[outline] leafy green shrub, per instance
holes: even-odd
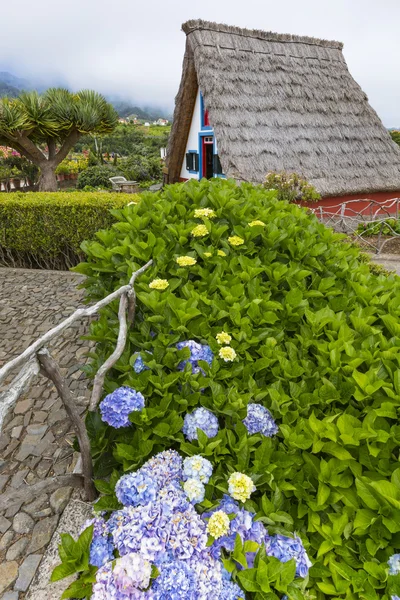
[[[400,324],[400,281],[396,276],[374,275],[360,259],[359,251],[298,206],[281,201],[261,187],[221,180],[204,181],[173,185],[156,194],[143,193],[139,204],[112,211],[116,222],[109,231],[98,232],[95,241],[82,244],[88,259],[74,270],[87,275],[88,300],[99,299],[127,282],[132,272],[152,258],[155,264],[137,280],[137,307],[135,327],[130,330],[126,349],[105,383],[107,393],[125,384],[144,394],[145,410],[131,413],[132,428],[113,429],[101,421],[99,413],[90,413],[87,420],[97,478],[105,478],[113,471],[136,470],[150,455],[172,447],[187,455],[201,454],[211,461],[215,470],[206,490],[206,500],[198,506],[206,509],[227,490],[227,476],[236,470],[251,475],[257,489],[245,506],[267,525],[270,534],[298,532],[313,563],[306,586],[307,595],[292,587],[288,598],[342,598],[348,600],[390,599],[388,581],[394,594],[400,589],[395,577],[388,577],[387,559],[400,549]],[[92,373],[114,349],[118,330],[116,305],[105,309],[100,319],[92,324],[92,338],[97,344]],[[211,440],[199,431],[199,441],[188,442],[182,433],[183,417],[201,404],[218,416],[220,431]],[[177,370],[178,363],[188,357],[187,350],[176,350],[176,342],[192,339],[210,346],[215,355],[211,366],[201,363],[206,375]],[[249,402],[261,403],[270,410],[280,430],[276,436],[248,435],[243,423]],[[248,598],[280,599],[271,572],[237,574]],[[118,508],[113,489],[119,473],[114,473],[110,483],[98,481],[98,489],[105,494],[98,503],[99,510]],[[232,363],[221,360],[216,335],[222,331],[230,333],[236,357]],[[193,215],[196,208],[212,208],[216,217],[208,220],[192,234],[202,220]],[[188,255],[197,261],[193,266],[179,267],[175,258]],[[169,286],[162,291],[148,287],[155,278],[167,280]],[[139,352],[148,368],[137,375],[133,368]]]
[[[390,218],[377,222],[371,223],[365,222],[358,225],[356,232],[359,234],[363,233],[363,237],[368,237],[378,235],[393,235],[396,233],[400,233],[400,222],[398,219]]]
[[[82,258],[81,244],[84,240],[93,238],[95,232],[111,226],[115,219],[110,213],[110,209],[122,206],[138,198],[130,194],[108,193],[61,192],[49,193],[44,192],[32,193],[16,193],[0,195],[0,260],[4,266],[20,266],[65,269],[77,264]]]
[[[91,166],[86,169],[79,174],[77,181],[77,188],[82,189],[87,186],[95,187],[95,188],[99,187],[108,189],[112,189],[112,185],[110,181],[110,177],[122,174],[119,171],[110,166]]]
[[[264,186],[265,188],[270,190],[272,189],[277,190],[279,200],[286,200],[290,202],[296,201],[311,201],[311,202],[319,200],[321,197],[314,187],[296,173],[288,173],[284,172],[280,173],[272,172],[266,175]]]
[[[119,163],[119,167],[120,169],[128,180],[133,180],[138,182],[160,180],[162,176],[162,170],[160,158],[134,155]]]
[[[393,141],[399,145],[400,145],[400,131],[396,130],[393,130],[389,132],[391,136]]]

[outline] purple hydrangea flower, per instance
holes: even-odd
[[[229,580],[223,579],[221,593],[218,600],[237,600],[244,597],[244,593],[239,586],[235,583]]]
[[[308,557],[307,553],[299,536],[292,538],[278,534],[267,538],[265,542],[266,555],[273,556],[282,562],[286,562],[294,558],[296,562],[296,575],[300,577],[306,577],[308,571],[312,564]]]
[[[242,421],[250,434],[260,433],[270,438],[278,432],[278,428],[269,410],[260,404],[252,403],[247,406],[247,417]]]
[[[179,351],[185,348],[189,348],[191,355],[189,358],[180,362],[178,366],[178,370],[183,371],[185,367],[188,362],[191,366],[193,375],[201,372],[205,376],[206,374],[202,368],[198,365],[198,361],[204,361],[211,365],[213,360],[213,353],[208,345],[203,345],[198,343],[193,340],[189,340],[175,344]]]
[[[261,521],[254,521],[255,514],[240,508],[237,502],[236,502],[227,495],[224,495],[218,506],[208,513],[203,513],[202,518],[206,521],[216,511],[221,510],[227,514],[236,515],[230,522],[229,531],[226,535],[221,537],[214,541],[211,547],[211,556],[216,559],[220,557],[222,548],[231,553],[234,549],[236,535],[239,534],[243,542],[248,541],[256,542],[260,545],[265,543],[268,538],[268,533]],[[256,554],[255,552],[247,552],[246,557],[250,569],[253,565],[254,559]]]
[[[400,554],[395,554],[388,559],[389,570],[389,574],[392,575],[396,575],[400,573]]]
[[[201,429],[207,436],[209,438],[215,437],[217,435],[219,427],[217,417],[211,412],[203,407],[195,409],[191,414],[186,414],[182,430],[185,436],[191,441],[198,439],[197,433],[197,429]]]
[[[140,473],[149,478],[155,481],[160,489],[165,486],[174,481],[178,482],[183,478],[182,469],[182,459],[178,452],[172,450],[168,450],[160,453],[148,460],[140,469]]]
[[[117,591],[115,587],[114,580],[112,572],[112,563],[110,562],[99,568],[96,574],[96,581],[93,586],[91,600],[108,600],[111,598],[116,598]]]
[[[174,561],[166,564],[162,566],[160,575],[155,581],[153,585],[153,591],[155,592],[157,600],[197,600],[196,583],[195,573],[185,561]]]
[[[121,556],[134,552],[139,552],[147,560],[164,563],[167,558],[179,560],[189,559],[193,555],[200,556],[206,549],[207,542],[206,525],[190,503],[185,499],[183,490],[178,486],[171,484],[166,488],[161,489],[155,500],[143,505],[135,507],[130,506],[114,513],[109,522],[109,528],[112,533],[114,543]]]
[[[131,553],[117,559],[113,571],[115,585],[118,591],[120,591],[126,594],[134,594],[139,589],[145,589],[150,585],[151,570],[152,570],[150,562],[145,559],[138,553]]]
[[[191,567],[195,573],[196,581],[196,600],[205,600],[218,599],[220,596],[222,588],[222,565],[220,561],[214,560],[209,556],[204,553],[200,558],[193,555],[189,561]]]
[[[129,414],[134,411],[139,411],[143,409],[145,404],[143,395],[133,389],[125,386],[119,388],[104,398],[100,405],[101,416],[103,421],[115,428],[125,427],[130,425]]]
[[[154,500],[156,497],[158,491],[158,487],[155,481],[141,473],[137,472],[122,476],[118,481],[115,488],[115,492],[118,500],[125,506],[135,506],[139,504],[145,504]]]
[[[114,575],[112,562],[108,562],[96,572],[96,582],[93,587],[93,592],[90,600],[157,600],[151,590],[145,591],[131,586],[131,579],[123,575],[123,571],[118,572]],[[123,588],[125,583],[126,589]]]

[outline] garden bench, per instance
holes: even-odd
[[[138,190],[138,185],[137,181],[129,181],[123,176],[115,176],[108,179],[111,181],[113,190],[121,192],[130,193],[136,193]]]

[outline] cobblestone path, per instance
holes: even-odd
[[[72,447],[74,436],[70,422],[51,382],[39,375],[28,393],[22,397],[6,417],[0,440],[0,493],[34,483],[52,475],[61,475],[72,471],[76,463],[77,456]],[[63,272],[0,269],[0,366],[18,354],[44,333],[67,317],[82,303],[83,291],[75,289],[81,280],[79,275]],[[22,600],[39,566],[42,557],[71,494],[71,488],[61,488],[50,494],[43,494],[26,504],[10,504],[5,513],[0,513],[0,600]],[[81,413],[85,410],[88,399],[87,383],[80,368],[87,360],[90,343],[79,338],[87,332],[88,322],[87,318],[67,330],[50,345],[50,350],[70,384]]]

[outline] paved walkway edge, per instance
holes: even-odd
[[[60,562],[58,551],[58,546],[60,542],[60,533],[70,533],[76,540],[83,525],[87,519],[91,518],[92,512],[92,508],[90,504],[85,503],[80,500],[80,490],[75,490],[69,503],[65,509],[60,519],[56,530],[47,548],[35,577],[27,593],[25,600],[60,600],[62,594],[74,579],[74,576],[59,581],[54,583],[50,583],[50,577],[53,570]]]

